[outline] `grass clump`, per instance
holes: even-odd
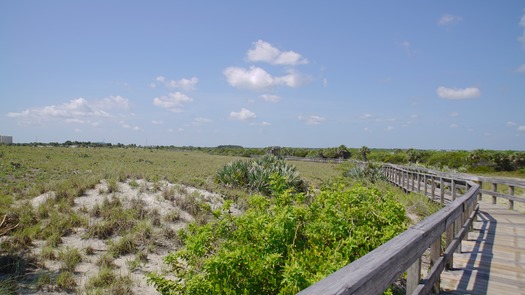
[[[75,280],[73,272],[65,270],[64,270],[60,272],[56,278],[56,285],[59,290],[70,292],[74,292],[76,288],[77,284]]]
[[[132,290],[133,282],[129,276],[117,276],[111,268],[102,267],[97,274],[89,279],[85,287],[86,291],[86,294],[113,294],[118,295],[131,294]]]
[[[61,250],[58,255],[59,260],[61,260],[61,269],[66,271],[73,272],[78,264],[82,261],[82,256],[80,252],[77,248],[73,248],[67,247],[66,248]]]
[[[109,253],[114,257],[118,257],[122,255],[131,254],[136,252],[137,248],[135,244],[131,235],[126,235],[115,241],[110,241],[109,244]]]

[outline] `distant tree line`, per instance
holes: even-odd
[[[431,150],[409,149],[372,149],[365,146],[358,148],[347,148],[344,144],[337,147],[319,148],[283,147],[272,146],[261,148],[248,148],[237,145],[222,145],[215,147],[172,146],[142,146],[134,144],[130,144],[95,142],[66,141],[62,143],[55,142],[47,143],[40,143],[10,144],[16,146],[49,146],[56,147],[109,148],[141,148],[180,151],[199,151],[211,154],[246,157],[256,157],[268,154],[284,157],[314,158],[329,159],[344,159],[381,162],[397,164],[417,164],[429,167],[456,169],[466,172],[520,171],[525,174],[525,151],[500,151],[477,149],[472,151],[460,150]]]

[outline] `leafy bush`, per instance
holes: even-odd
[[[306,182],[300,178],[299,174],[294,166],[288,165],[284,159],[271,155],[266,155],[254,160],[240,160],[231,162],[218,171],[215,179],[219,183],[238,188],[246,188],[252,191],[258,192],[267,196],[273,193],[270,182],[272,177],[280,177],[285,180],[286,187],[291,188],[298,192],[306,192],[307,188]]]
[[[242,216],[233,216],[225,206],[218,215],[216,221],[200,226],[192,224],[185,230],[178,232],[183,244],[181,249],[166,256],[164,260],[171,268],[178,279],[173,281],[154,273],[149,275],[148,282],[156,287],[158,291],[164,294],[292,294],[316,282],[396,236],[406,228],[406,221],[404,208],[394,200],[392,194],[382,192],[376,189],[359,186],[349,187],[341,183],[336,183],[326,187],[315,197],[308,197],[300,193],[295,194],[288,190],[273,189],[281,192],[272,199],[257,195],[250,197],[248,210]],[[276,179],[272,186],[278,186],[283,180]]]

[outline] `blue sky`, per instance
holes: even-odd
[[[350,147],[444,149],[502,149],[525,150],[525,1],[152,1],[21,1],[0,1],[0,134],[13,136],[15,142],[60,142],[71,140],[145,145],[208,146],[234,144],[250,147],[282,146],[301,147],[329,147],[344,144]]]

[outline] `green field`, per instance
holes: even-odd
[[[252,192],[217,184],[214,180],[217,171],[231,161],[248,158],[222,155],[211,155],[203,151],[133,148],[37,147],[0,145],[0,217],[13,216],[18,226],[2,237],[0,245],[0,293],[16,293],[30,291],[53,291],[82,292],[88,289],[103,293],[108,292],[118,294],[151,292],[153,287],[142,284],[129,291],[129,280],[144,280],[144,274],[138,275],[136,271],[145,268],[152,260],[162,265],[161,258],[179,245],[176,230],[191,222],[204,223],[213,218],[211,210],[227,200],[233,201],[238,211],[246,207],[246,200]],[[302,162],[293,162],[312,190],[318,190],[322,183],[342,174],[337,165]],[[87,284],[82,285],[80,277],[87,275],[74,273],[79,264],[90,265],[96,270]],[[123,275],[120,261],[129,255]],[[209,191],[217,193],[222,197],[216,200],[208,196]],[[88,198],[99,200],[96,204],[87,203]]]

